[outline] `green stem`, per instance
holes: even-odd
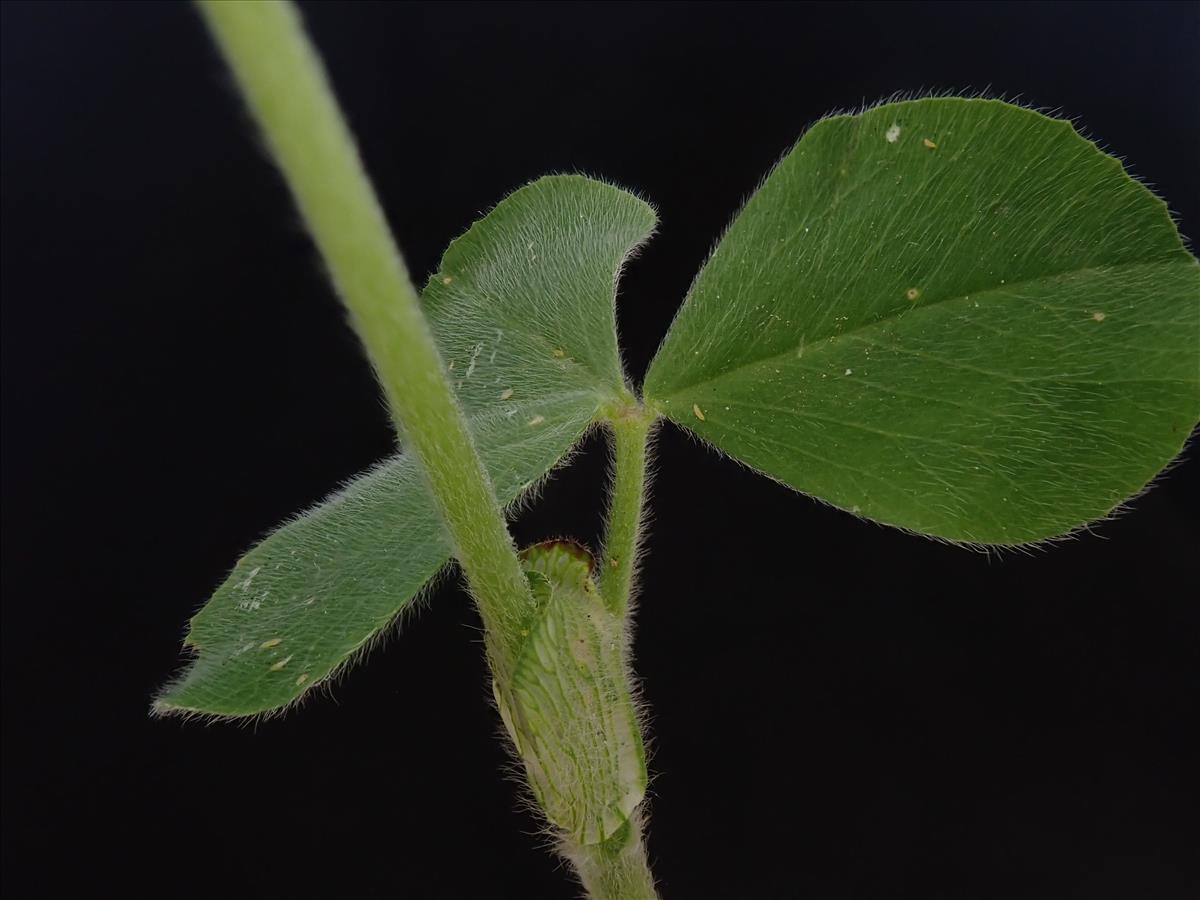
[[[616,411],[609,422],[613,435],[613,470],[609,512],[599,584],[600,592],[610,610],[622,617],[628,609],[635,577],[644,506],[647,472],[647,454],[649,435],[654,423],[654,416],[638,405]]]
[[[200,0],[201,9],[283,173],[369,355],[403,439],[422,465],[492,640],[514,640],[532,600],[502,512],[446,373],[414,288],[361,163],[355,144],[343,119],[320,60],[305,35],[299,15],[290,3],[271,0],[253,2]]]
[[[199,0],[205,16],[290,187],[379,378],[401,436],[420,463],[481,610],[502,705],[510,692],[516,657],[533,600],[492,486],[474,444],[398,249],[394,243],[317,55],[308,41],[294,7],[280,0],[245,2]],[[601,594],[618,621],[628,607],[642,510],[647,439],[654,417],[628,403],[614,413],[615,454],[613,491]],[[651,900],[655,895],[635,815],[620,843],[575,848],[571,856],[587,889],[596,900]],[[576,793],[586,800],[593,785],[579,784]]]
[[[585,848],[569,854],[572,862],[591,900],[658,900],[653,877],[648,865],[642,841],[638,839],[613,856],[603,846]]]
[[[612,480],[603,556],[598,581],[599,592],[607,608],[623,625],[627,640],[631,638],[627,617],[633,593],[646,495],[649,438],[656,420],[656,415],[631,401],[619,408],[609,410],[608,423],[612,431]],[[657,895],[642,840],[640,815],[635,813],[628,823],[629,831],[623,841],[583,847],[568,847],[567,853],[591,900],[656,900]],[[627,685],[632,676],[626,647],[622,668]]]

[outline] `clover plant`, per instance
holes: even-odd
[[[201,8],[289,185],[376,371],[404,450],[277,530],[245,555],[190,625],[190,665],[155,701],[155,711],[230,718],[266,715],[292,705],[356,658],[453,561],[462,569],[484,623],[495,701],[535,799],[591,897],[624,899],[656,896],[643,848],[640,812],[648,780],[644,742],[631,686],[629,614],[638,558],[649,436],[665,420],[770,478],[866,519],[959,544],[1012,548],[1070,533],[1113,512],[1177,456],[1200,415],[1200,268],[1181,240],[1164,203],[1066,122],[996,100],[944,97],[890,103],[817,122],[767,176],[700,270],[639,391],[623,371],[615,327],[615,285],[624,264],[655,229],[655,210],[626,190],[581,176],[547,176],[514,192],[451,244],[420,295],[413,289],[319,62],[293,9],[285,3],[202,2]],[[597,426],[610,434],[613,458],[607,533],[598,557],[566,540],[516,551],[504,515]]]

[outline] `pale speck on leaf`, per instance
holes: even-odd
[[[245,579],[236,586],[242,590],[248,590],[251,584],[251,583],[261,570],[262,566],[258,566],[250,571]]]
[[[573,446],[596,418],[597,397],[623,382],[613,323],[614,281],[631,249],[648,238],[656,220],[652,209],[632,194],[580,176],[549,176],[515,192],[453,242],[433,274],[424,309],[458,393],[501,504],[507,505],[539,481]],[[190,640],[196,651],[192,668],[163,692],[161,706],[231,717],[249,716],[285,706],[355,657],[354,651],[421,596],[421,587],[444,566],[453,551],[440,526],[441,518],[413,456],[400,454],[337,490],[322,505],[291,519],[250,553],[191,623]],[[279,636],[283,644],[259,652],[261,642]],[[537,261],[531,264],[520,251],[532,242]],[[291,662],[273,673],[267,668],[294,652]],[[545,417],[541,428],[526,424],[537,411]],[[496,399],[508,387],[515,389],[513,401]],[[586,366],[567,357],[587,351]],[[551,359],[554,348],[563,348],[563,359]],[[300,674],[308,675],[302,687],[294,684]]]
[[[1161,202],[1065,122],[997,101],[948,98],[884,104],[854,117],[834,117],[814,125],[743,207],[695,280],[645,378],[645,396],[665,414],[749,467],[848,511],[857,507],[876,521],[957,542],[1014,546],[1054,537],[1106,516],[1176,454],[1196,416],[1200,273]],[[712,428],[698,428],[688,409],[699,398],[737,408]],[[815,186],[823,192],[819,211],[796,195]],[[903,133],[889,144],[887,134],[898,123]]]
[[[885,138],[888,143],[895,143],[899,139],[901,132],[901,128],[898,124],[894,123],[885,131]]]
[[[500,401],[509,400],[514,394],[514,390],[510,388],[503,390],[499,396]]]

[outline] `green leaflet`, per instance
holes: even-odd
[[[426,311],[500,501],[509,504],[560,460],[594,420],[600,407],[620,395],[625,386],[615,339],[614,281],[626,256],[651,233],[656,217],[646,204],[624,191],[580,176],[547,177],[516,191],[450,246],[423,294]],[[189,711],[238,717],[281,708],[326,678],[411,604],[424,584],[446,563],[452,548],[416,464],[401,455],[361,477],[317,507],[282,527],[248,553],[194,619],[185,643],[198,654],[189,668],[157,698],[159,712]]]
[[[592,559],[580,546],[559,540],[530,548],[523,553],[538,609],[527,627],[510,685],[494,684],[494,692],[504,723],[524,763],[531,787],[546,817],[578,846],[606,845],[616,851],[637,833],[630,825],[632,814],[645,795],[647,776],[645,755],[626,671],[627,641],[623,617],[608,610],[591,577]]]
[[[751,198],[698,277],[648,375],[645,395],[652,406],[738,459],[791,486],[871,519],[956,541],[1011,545],[1062,534],[1104,515],[1146,485],[1180,449],[1200,415],[1200,267],[1184,248],[1163,204],[1067,123],[994,100],[932,99],[883,105],[858,115],[825,119],[810,130]]]

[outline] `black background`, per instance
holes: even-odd
[[[243,728],[149,720],[149,696],[175,670],[184,623],[246,547],[270,527],[391,451],[393,437],[367,367],[281,185],[253,138],[199,20],[184,4],[3,4],[3,883],[10,897],[564,898],[574,891],[504,779],[473,608],[449,583],[414,621],[324,698],[285,718]],[[1200,896],[1197,603],[1188,592],[1200,543],[1197,459],[1187,460],[1122,518],[1047,551],[986,557],[862,523],[737,468],[668,428],[662,433],[636,648],[655,741],[649,845],[665,898],[1179,898]],[[423,280],[450,239],[510,190],[546,171],[585,171],[637,190],[660,207],[661,231],[627,272],[620,291],[622,344],[639,378],[712,241],[767,168],[816,117],[902,91],[984,89],[1073,116],[1171,202],[1185,233],[1200,230],[1200,6],[1178,5],[311,5],[304,8],[412,271]],[[564,533],[595,541],[603,498],[604,448],[594,443],[515,527],[522,543]]]

